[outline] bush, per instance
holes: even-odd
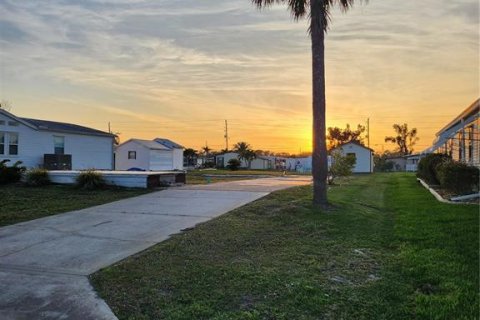
[[[231,170],[233,171],[238,170],[241,165],[241,164],[240,160],[236,159],[230,159],[226,167]]]
[[[15,162],[12,166],[9,167],[5,164],[11,160],[6,159],[7,160],[0,161],[0,184],[5,184],[12,183],[20,181],[23,172],[25,172],[26,168],[20,165],[23,162],[19,161]]]
[[[418,164],[417,175],[420,179],[421,178],[427,182],[433,184],[439,184],[440,182],[437,177],[436,172],[436,167],[441,164],[445,162],[452,162],[451,158],[447,155],[443,154],[429,154],[421,159]]]
[[[453,192],[457,194],[465,194],[473,192],[478,191],[479,179],[479,169],[476,167],[467,165],[463,163],[450,161],[445,161],[436,167],[438,180],[439,180],[441,187]]]
[[[77,187],[88,190],[92,190],[104,188],[106,184],[104,179],[101,173],[96,171],[92,169],[90,169],[81,172],[76,179]]]
[[[25,177],[25,183],[29,186],[42,186],[47,185],[51,183],[48,173],[48,171],[44,169],[33,169],[28,171],[27,170]]]
[[[339,152],[335,152],[331,155],[332,159],[332,163],[329,169],[327,181],[329,185],[333,185],[335,177],[346,177],[352,175],[353,168],[355,167],[356,161],[356,157],[349,155],[343,155]]]

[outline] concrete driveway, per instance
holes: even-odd
[[[98,298],[89,283],[87,276],[102,268],[126,258],[166,239],[171,235],[209,220],[262,197],[273,191],[311,183],[311,177],[287,176],[288,177],[269,178],[180,187],[152,193],[103,205],[0,228],[0,319],[117,319],[104,301]]]

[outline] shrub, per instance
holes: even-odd
[[[446,161],[436,166],[437,172],[437,176],[440,183],[441,187],[453,192],[457,194],[464,194],[479,190],[478,189],[479,179],[479,169],[476,167],[467,165],[463,163],[450,161]]]
[[[7,159],[6,160],[0,161],[0,184],[5,184],[17,182],[21,179],[22,173],[25,172],[26,168],[20,165],[23,162],[19,161],[15,162],[11,167],[7,166],[6,163],[11,161]]]
[[[344,156],[339,152],[335,152],[331,155],[332,157],[332,163],[329,169],[327,182],[331,185],[333,184],[336,177],[344,177],[352,175],[353,167],[354,169],[356,162],[356,157],[349,155]]]
[[[48,171],[44,169],[33,169],[28,171],[27,170],[25,177],[25,183],[29,186],[42,186],[47,185],[51,183],[48,173]]]
[[[241,164],[240,160],[233,158],[235,159],[231,159],[228,161],[227,168],[233,171],[238,170],[241,165]]]
[[[106,184],[104,179],[101,173],[91,169],[83,171],[77,176],[76,180],[77,186],[80,188],[88,190],[93,190],[103,188]]]
[[[429,154],[421,159],[418,164],[417,176],[423,179],[427,182],[433,184],[439,184],[439,181],[436,175],[436,167],[444,162],[450,162],[452,161],[450,157],[444,154]]]

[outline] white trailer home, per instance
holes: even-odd
[[[374,152],[373,150],[360,144],[356,142],[349,142],[332,149],[332,152],[339,152],[343,155],[350,155],[355,157],[356,161],[355,167],[353,169],[353,173],[369,173],[373,172],[374,162],[373,160]]]
[[[183,170],[183,147],[180,145],[167,139],[156,138],[152,140],[131,139],[117,146],[115,152],[115,170],[133,170],[156,171]]]
[[[28,168],[44,167],[48,169],[58,169],[77,170],[88,169],[113,170],[113,155],[114,135],[106,132],[73,124],[19,117],[0,108],[0,161],[7,159],[13,162],[20,161]]]

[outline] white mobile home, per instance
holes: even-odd
[[[371,149],[360,144],[356,142],[349,142],[332,149],[332,152],[339,152],[343,155],[350,155],[355,157],[356,161],[355,167],[353,169],[353,173],[369,173],[373,172],[374,161],[373,160],[374,151]]]
[[[115,170],[134,170],[155,171],[178,170],[183,170],[183,147],[167,139],[156,138],[152,140],[131,139],[117,146],[115,153]]]
[[[436,133],[436,138],[432,146],[421,153],[443,153],[449,155],[453,160],[480,167],[480,99],[477,99],[466,109]]]
[[[244,168],[248,168],[254,170],[269,170],[273,168],[272,161],[265,157],[259,156],[254,159],[250,162],[250,167],[247,161],[243,159],[239,160],[239,154],[235,152],[225,152],[227,153],[220,154],[216,156],[216,166],[219,168],[223,168],[227,167],[228,163],[231,159],[238,159],[241,163],[240,167],[246,169]]]
[[[19,161],[28,168],[44,167],[48,169],[67,169],[79,170],[92,168],[104,170],[113,170],[113,153],[114,135],[98,130],[73,124],[42,120],[18,117],[0,108],[0,161],[7,159],[13,163]]]

